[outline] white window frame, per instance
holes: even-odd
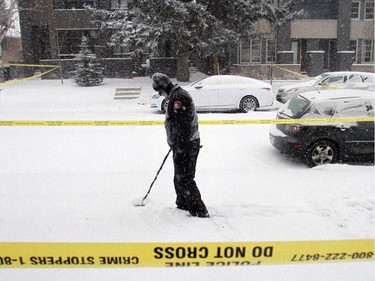
[[[374,20],[374,1],[366,1],[365,4],[365,14],[364,19],[367,20]],[[371,5],[372,3],[372,7],[369,7],[368,9],[368,5]],[[368,13],[369,9],[370,9],[371,13]],[[371,17],[368,17],[369,16]]]
[[[261,63],[262,59],[262,39],[258,38],[260,39],[249,39],[241,40],[240,47],[240,63],[245,63],[243,64],[250,63]]]
[[[357,55],[358,51],[358,40],[350,40],[350,44],[349,49],[350,51],[354,51],[355,53],[354,59],[354,63],[358,63],[358,59]],[[351,44],[354,43],[356,44]]]
[[[261,63],[262,51],[262,43],[261,39],[250,39],[250,62],[253,63]]]
[[[130,57],[131,55],[130,48],[127,46],[126,46],[117,45],[112,47],[112,52],[113,56],[118,57]]]
[[[360,1],[352,1],[351,6],[351,19],[360,19],[361,3]],[[354,14],[356,14],[356,17],[353,17]],[[355,5],[356,4],[359,6],[355,7]],[[356,11],[353,11],[353,9],[356,9]]]
[[[241,40],[240,47],[240,63],[249,63],[251,62],[250,57],[250,40],[248,39],[244,40]]]
[[[111,0],[111,9],[128,9],[128,0]]]
[[[267,39],[266,42],[266,62],[269,63],[275,63],[276,61],[276,40],[274,39]],[[270,47],[270,46],[273,46],[271,50]],[[270,43],[271,42],[273,43]]]
[[[97,0],[86,0],[78,1],[76,2],[80,2],[80,4],[76,7],[73,5],[72,4],[76,1],[62,0],[55,0],[54,3],[54,9],[57,10],[83,10],[85,5],[87,5],[91,7],[97,7]],[[60,9],[60,6],[64,6],[62,7]],[[55,3],[58,2],[58,4]],[[81,6],[82,3],[82,8]]]
[[[363,40],[362,53],[362,63],[366,64],[367,63],[374,63],[374,40]],[[369,44],[366,43],[371,43]]]

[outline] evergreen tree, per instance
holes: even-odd
[[[159,46],[169,44],[175,48],[178,61],[177,81],[189,81],[188,61],[193,52],[202,58],[208,55],[217,56],[229,46],[237,46],[241,35],[245,35],[253,30],[252,25],[261,18],[266,19],[274,26],[280,26],[283,22],[291,20],[297,14],[293,9],[293,1],[287,0],[280,1],[279,5],[274,4],[274,0],[219,0],[215,1],[209,0],[155,0],[151,1],[143,0],[134,0],[132,10],[117,12],[92,10],[94,18],[103,33],[112,30],[111,45],[122,44],[137,48],[150,47],[154,55],[159,55]]]
[[[100,64],[97,60],[95,55],[90,49],[88,42],[88,38],[83,35],[82,40],[80,47],[81,48],[79,53],[76,57],[77,63],[75,66],[75,69],[73,78],[74,82],[81,86],[94,86],[100,84],[103,80],[103,69]]]

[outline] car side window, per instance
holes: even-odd
[[[341,118],[369,117],[373,117],[374,115],[374,108],[373,110],[374,105],[372,100],[368,99],[351,99],[353,100],[348,99],[340,103],[337,108],[334,117]]]
[[[313,104],[303,117],[304,118],[332,118],[332,117],[334,114],[336,107],[337,103],[333,102],[322,102],[314,104]]]
[[[322,82],[323,85],[328,85],[336,83],[343,83],[344,79],[344,76],[340,75],[341,76],[333,76],[328,78],[323,81]]]
[[[374,104],[369,101],[366,101],[365,104],[368,116],[370,117],[374,117]]]
[[[347,81],[344,82],[348,84],[353,83],[359,83],[363,82],[363,80],[361,76],[359,75],[351,74],[353,75],[349,75]]]
[[[368,83],[374,83],[374,76],[365,76],[367,77],[363,77],[363,82]]]

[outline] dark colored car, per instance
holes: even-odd
[[[297,95],[281,107],[277,114],[277,119],[310,119],[325,118],[324,122],[309,123],[283,124],[272,125],[269,134],[272,145],[280,151],[295,157],[300,157],[305,159],[309,166],[314,166],[322,164],[334,163],[346,158],[359,157],[369,157],[373,162],[374,156],[374,94],[369,91],[346,89],[344,90],[328,90],[321,92],[310,92]],[[351,121],[349,122],[336,122],[331,118],[348,118],[344,121]],[[356,118],[370,117],[371,121],[357,121]]]

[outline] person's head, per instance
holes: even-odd
[[[168,95],[168,88],[172,83],[169,77],[166,75],[162,73],[154,73],[151,78],[153,80],[153,84],[152,85],[154,90],[158,92],[159,92],[160,95]]]

